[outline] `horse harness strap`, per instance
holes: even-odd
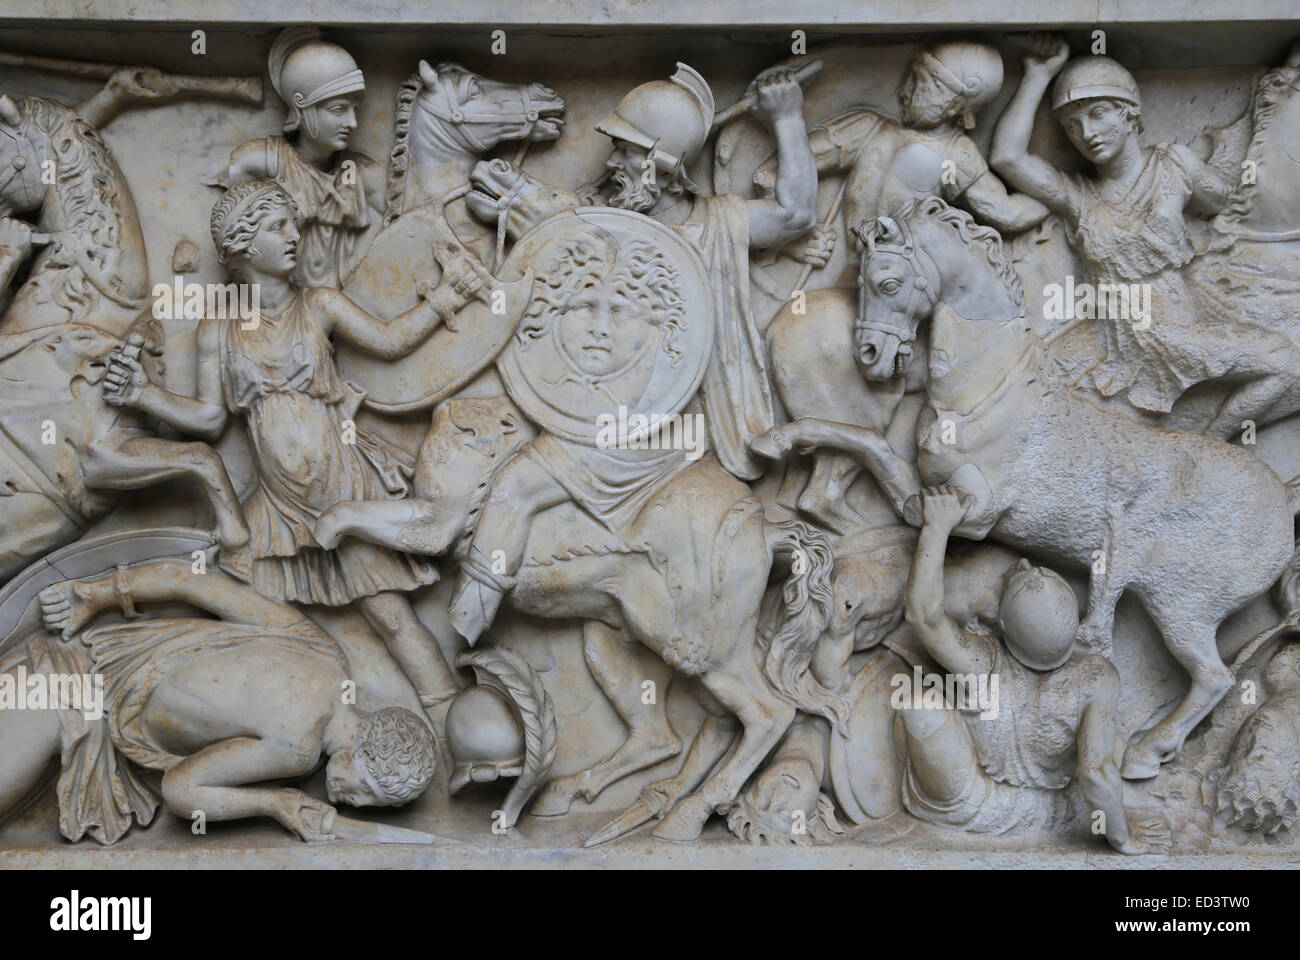
[[[937,275],[939,269],[932,257],[914,244],[911,232],[901,220],[894,220],[906,234],[902,243],[883,243],[876,241],[868,245],[866,254],[859,269],[858,286],[864,290],[860,295],[859,316],[854,329],[869,330],[894,336],[905,344],[913,342],[916,338],[919,328],[908,330],[871,321],[866,319],[865,300],[865,259],[874,253],[883,252],[896,254],[905,260],[916,278],[910,295],[903,312],[905,316],[912,316],[918,300],[929,287],[930,282],[919,258],[923,254]]]
[[[452,98],[451,90],[443,82],[439,72],[436,87],[425,100],[425,107],[438,118],[456,125],[460,132],[471,145],[482,154],[491,147],[483,143],[466,125],[475,123],[518,122],[524,127],[517,139],[527,139],[540,117],[540,112],[532,105],[526,84],[518,88],[522,107],[518,113],[509,114],[481,112],[466,112]]]

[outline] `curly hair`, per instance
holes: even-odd
[[[228,189],[215,204],[210,219],[210,231],[221,263],[228,264],[243,258],[252,248],[254,239],[266,214],[276,205],[283,204],[289,208],[297,221],[301,222],[301,212],[290,194],[276,182],[267,180],[256,180],[237,184]]]
[[[361,717],[354,756],[364,764],[368,777],[382,790],[378,798],[382,805],[398,805],[406,803],[421,794],[432,780],[436,768],[437,751],[434,739],[427,725],[411,711],[398,707],[387,707]]]
[[[678,272],[654,245],[646,241],[630,240],[622,243],[602,230],[566,243],[534,284],[532,297],[522,318],[517,336],[521,348],[545,335],[554,318],[564,313],[581,290],[589,286],[616,284],[619,291],[647,312],[655,325],[663,327],[665,332],[663,348],[675,368],[684,356],[677,344],[677,334],[686,327],[685,300]]]

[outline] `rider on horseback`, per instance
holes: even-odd
[[[1123,393],[1134,407],[1157,414],[1169,413],[1180,396],[1195,383],[1221,379],[1238,384],[1202,432],[1224,440],[1241,429],[1242,419],[1259,416],[1288,391],[1300,366],[1300,355],[1288,338],[1237,319],[1234,310],[1190,290],[1183,275],[1195,254],[1183,211],[1212,215],[1224,208],[1230,188],[1203,162],[1182,144],[1141,147],[1141,100],[1135,78],[1117,62],[1101,56],[1079,58],[1066,65],[1070,50],[1064,41],[1043,36],[1025,59],[1025,79],[997,126],[991,162],[1011,183],[1064,216],[1074,246],[1096,286],[1145,284],[1151,291],[1151,314],[1138,324],[1108,312],[1098,318],[1104,353],[1083,375],[1103,398]],[[1096,168],[1095,175],[1067,173],[1027,151],[1035,110],[1057,72],[1052,105],[1075,149]]]
[[[718,335],[699,394],[712,447],[724,469],[743,481],[759,478],[765,466],[749,452],[749,442],[775,424],[764,345],[750,310],[749,252],[753,248],[777,248],[814,227],[817,183],[815,166],[804,127],[801,89],[791,70],[780,67],[761,73],[751,86],[756,100],[753,115],[771,128],[777,147],[779,182],[774,197],[748,200],[735,195],[703,196],[686,171],[706,143],[713,125],[714,99],[708,84],[696,71],[681,63],[671,80],[646,83],[632,90],[596,128],[613,141],[605,178],[585,191],[551,190],[552,197],[539,203],[542,187],[513,166],[480,164],[471,177],[477,188],[466,200],[480,218],[496,220],[508,200],[517,212],[531,205],[535,213],[521,224],[506,217],[511,228],[528,227],[554,212],[584,204],[602,204],[641,212],[671,227],[697,249],[709,270]]]
[[[521,345],[550,337],[567,369],[557,375],[551,401],[559,409],[581,407],[592,394],[604,394],[616,406],[633,406],[661,353],[671,365],[679,356],[674,339],[685,321],[684,299],[675,270],[652,245],[634,242],[621,245],[613,236],[599,233],[566,243],[537,285],[517,335]],[[657,490],[692,464],[686,449],[661,450],[658,443],[628,443],[626,449],[578,442],[545,430],[496,473],[467,554],[461,564],[462,575],[450,606],[451,623],[472,645],[490,623],[522,560],[533,518],[541,511],[572,500],[607,527],[615,532],[627,526]]]
[[[903,124],[861,107],[826,118],[808,133],[819,174],[847,171],[843,203],[845,224],[896,213],[907,201],[932,194],[968,207],[980,221],[1011,233],[1031,228],[1048,214],[1045,206],[1025,194],[1008,194],[1004,184],[991,171],[969,132],[975,125],[975,114],[1002,91],[1003,67],[1000,53],[991,45],[963,40],[944,42],[921,51],[912,62],[900,93]],[[772,160],[760,165],[753,178],[761,194],[770,195],[776,187]]]

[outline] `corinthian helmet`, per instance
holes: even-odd
[[[283,30],[273,44],[269,56],[268,68],[272,85],[289,110],[283,128],[287,134],[304,125],[309,136],[315,136],[315,118],[308,108],[329,99],[364,90],[364,78],[354,59],[340,46],[323,40],[317,27],[299,26]]]

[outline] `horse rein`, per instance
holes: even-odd
[[[890,218],[890,222],[896,224],[904,238],[898,243],[882,242],[871,237],[880,221],[874,221],[856,231],[864,243],[864,254],[860,259],[857,283],[860,289],[858,318],[854,330],[867,330],[894,336],[904,345],[911,344],[917,337],[919,325],[909,330],[871,321],[866,318],[866,288],[865,269],[866,261],[873,255],[880,252],[896,254],[905,260],[914,276],[913,287],[902,313],[910,318],[919,300],[930,287],[928,276],[919,258],[923,254],[938,276],[938,266],[931,257],[914,244],[912,234],[905,222]]]

